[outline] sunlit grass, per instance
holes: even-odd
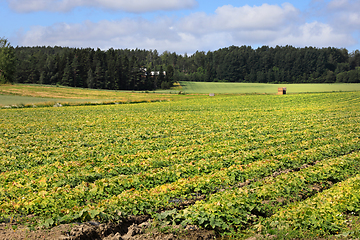
[[[13,85],[0,85],[0,106],[19,104],[35,104],[53,102],[68,102],[73,104],[77,103],[81,104],[87,102],[93,103],[112,102],[119,102],[126,103],[148,101],[172,101],[181,99],[194,98],[199,96],[193,95],[182,96],[184,95],[178,95],[180,86],[176,86],[173,90],[166,90],[158,92],[148,91],[120,91],[108,90],[90,89],[66,87],[62,87],[38,85],[15,84]]]
[[[276,94],[279,87],[286,87],[289,94],[294,93],[321,92],[348,91],[360,91],[360,84],[344,84],[346,83],[338,84],[275,84],[253,83],[234,83],[212,82],[180,82],[183,92],[188,93],[221,93],[240,94],[257,93]]]

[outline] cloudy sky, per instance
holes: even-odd
[[[88,47],[104,49],[113,48],[123,48],[156,49],[160,52],[166,51],[181,53],[193,53],[198,50],[202,51],[215,50],[233,45],[247,45],[256,48],[263,45],[274,46],[292,45],[298,47],[310,46],[346,48],[350,51],[360,49],[360,0],[291,0],[287,1],[275,0],[219,0],[215,1],[211,0],[0,0],[0,14],[1,18],[0,37],[7,37],[13,46],[66,46],[84,48]]]

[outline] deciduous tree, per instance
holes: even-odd
[[[15,63],[15,59],[13,47],[10,44],[7,39],[3,38],[0,38],[0,84],[9,83],[13,83],[14,81]]]

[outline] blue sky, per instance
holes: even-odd
[[[13,46],[64,46],[84,48],[88,47],[104,49],[114,48],[143,49],[157,49],[160,53],[166,51],[191,54],[197,51],[211,51],[234,45],[240,46],[245,45],[255,48],[262,45],[275,46],[291,45],[297,47],[311,46],[316,47],[328,47],[347,48],[350,52],[360,48],[360,0],[306,0],[298,1],[261,0],[247,1],[223,0],[214,1],[196,0],[42,0],[0,0],[0,14],[2,21],[0,28],[0,36],[8,39]]]

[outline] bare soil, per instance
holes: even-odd
[[[111,223],[107,224],[102,224],[92,221],[82,224],[65,224],[54,227],[50,229],[40,229],[40,228],[31,230],[26,226],[13,223],[4,223],[0,224],[0,240],[26,239],[27,240],[43,239],[66,240],[148,240],[206,240],[215,239],[215,235],[214,231],[200,229],[196,226],[186,226],[185,228],[181,226],[167,226],[163,228],[157,228],[153,227],[152,222],[147,216],[138,216],[118,224]]]
[[[74,224],[66,224],[54,227],[55,228],[47,229],[40,229],[30,230],[28,226],[13,224],[15,223],[0,223],[0,239],[3,240],[20,240],[24,239],[28,240],[43,239],[60,239],[61,236],[65,233],[70,231],[74,226]]]

